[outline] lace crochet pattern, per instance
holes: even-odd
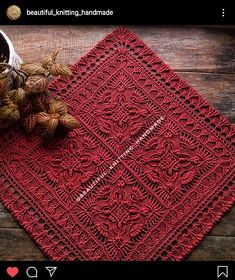
[[[73,79],[59,78],[50,84],[50,90],[60,95],[69,105],[69,110],[80,122],[82,126],[66,135],[62,135],[45,146],[37,135],[26,136],[17,126],[0,136],[0,200],[16,219],[51,260],[183,260],[232,206],[235,200],[235,173],[234,154],[235,132],[230,123],[191,87],[176,74],[150,49],[134,34],[123,28],[119,28],[105,38],[94,48],[72,66]],[[151,126],[160,116],[164,117],[163,121],[130,153],[123,159],[78,202],[79,195]]]

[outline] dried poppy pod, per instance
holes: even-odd
[[[67,65],[57,64],[52,64],[50,68],[49,69],[49,73],[53,76],[71,76],[72,74],[72,73],[70,69]]]
[[[45,93],[35,93],[33,94],[28,96],[31,104],[33,108],[33,110],[35,113],[40,112],[45,112],[46,110],[45,106],[46,104],[45,100],[43,100],[43,97],[45,97]]]
[[[71,130],[76,129],[79,125],[78,121],[71,115],[67,114],[65,115],[60,117],[59,119],[59,123],[64,127],[69,130]]]
[[[21,70],[22,70],[28,74],[29,75],[38,75],[45,74],[47,70],[46,67],[45,69],[41,63],[25,63],[27,64],[22,64],[21,66]]]
[[[42,63],[43,67],[46,67],[50,66],[54,63],[55,63],[56,58],[61,49],[59,48],[54,50],[50,53],[50,54],[43,58]]]
[[[43,125],[47,123],[50,119],[50,114],[49,114],[45,112],[41,112],[35,115],[36,119],[36,122],[39,124],[43,124]]]
[[[36,115],[36,121],[41,127],[42,137],[46,140],[48,140],[52,138],[58,125],[58,119],[60,115],[58,113],[54,114],[44,113],[46,112],[41,112],[37,114]]]
[[[59,115],[63,115],[67,113],[67,104],[64,102],[53,99],[50,102],[49,106],[50,112],[50,114],[53,114],[58,113]]]
[[[52,115],[48,122],[44,133],[44,137],[45,139],[49,139],[52,138],[55,133],[55,131],[58,125],[58,118],[57,118],[53,116]]]
[[[9,106],[12,102],[12,101],[9,95],[7,94],[5,94],[3,98],[0,98],[0,108],[4,106]]]
[[[8,120],[13,122],[17,122],[20,118],[20,113],[18,109],[18,105],[17,105],[12,102],[8,105],[0,107],[0,120]]]
[[[48,79],[43,75],[32,75],[34,76],[29,76],[26,81],[24,88],[26,94],[30,94],[42,92],[47,92],[48,83]]]
[[[15,103],[20,106],[22,106],[24,104],[25,98],[25,93],[24,89],[20,88],[18,88],[15,93],[14,97],[13,98],[14,103]]]
[[[25,91],[21,88],[17,88],[19,89],[8,91],[10,92],[7,92],[8,97],[16,104],[20,106],[22,106],[24,104],[25,98]]]
[[[66,103],[53,99],[52,99],[49,104],[49,112],[41,112],[35,115],[36,117],[36,122],[40,125],[42,126],[42,135],[45,140],[49,139],[54,135],[55,131],[59,124],[67,130],[72,130],[78,127],[78,122],[74,117],[67,113],[67,107]]]
[[[27,133],[31,133],[33,130],[36,124],[36,118],[35,114],[31,114],[26,118],[24,119],[23,124],[24,127]]]
[[[63,125],[62,126],[68,130],[72,130],[78,127],[78,122],[74,117],[67,113],[67,104],[63,102],[53,99],[50,103],[49,107],[50,109],[50,114],[59,114],[58,121],[59,119],[59,124]]]
[[[11,82],[9,78],[7,77],[3,77],[5,78],[1,78],[0,81],[0,97],[7,91],[8,91],[11,85]]]

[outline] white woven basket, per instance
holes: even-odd
[[[7,63],[14,67],[14,68],[18,69],[20,68],[20,64],[24,61],[21,58],[15,51],[12,43],[6,34],[0,29],[0,33],[5,40],[8,46],[9,50],[9,59]],[[13,74],[14,76],[14,72],[12,72]],[[1,45],[0,48],[1,50]],[[6,71],[8,71],[7,69]]]

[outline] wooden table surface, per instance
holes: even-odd
[[[220,111],[225,117],[233,123],[235,123],[235,27],[186,27],[142,26],[129,26],[128,28],[137,34],[175,71],[185,80],[200,92],[202,96],[208,100],[210,104]],[[64,48],[59,57],[59,61],[67,64],[71,64],[92,48],[101,39],[110,32],[115,29],[115,26],[0,26],[1,29],[8,34],[20,56],[26,61],[32,62],[45,55],[52,49],[56,47]],[[0,203],[0,260],[47,260],[31,239]],[[232,208],[222,219],[213,230],[193,252],[187,260],[235,260],[235,208]]]

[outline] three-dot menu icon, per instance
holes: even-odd
[[[225,10],[226,9],[222,8],[222,17],[225,17]]]

